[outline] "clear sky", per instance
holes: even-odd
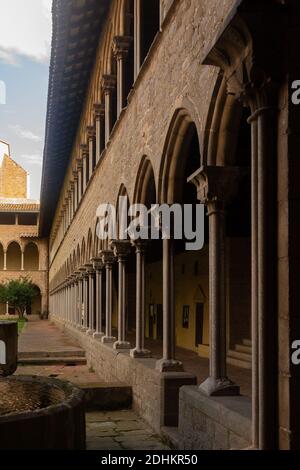
[[[39,199],[46,112],[51,38],[51,12],[52,0],[0,0],[0,139],[10,144],[11,156],[31,175],[30,196],[35,199]],[[0,144],[0,162],[6,148]],[[3,88],[6,87],[6,104],[1,104],[4,100]]]

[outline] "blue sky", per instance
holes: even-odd
[[[0,104],[0,139],[9,143],[12,157],[30,173],[30,197],[39,199],[46,112],[51,36],[51,6],[52,0],[1,0],[0,5],[0,81],[5,82],[6,92],[6,104]],[[0,162],[5,147],[0,144]]]

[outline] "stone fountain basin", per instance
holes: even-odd
[[[85,423],[84,392],[71,384],[54,379],[32,376],[14,376],[6,378],[0,378],[0,449],[7,450],[21,449],[41,450],[80,450],[85,449]]]

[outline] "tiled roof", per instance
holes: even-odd
[[[87,0],[83,1],[73,0],[53,0],[53,32],[49,83],[45,140],[43,163],[41,198],[40,229],[42,237],[49,233],[62,186],[77,130],[86,94],[92,68],[95,60],[96,50],[111,0]]]
[[[24,212],[39,212],[40,204],[38,200],[28,199],[23,199],[19,198],[15,199],[5,198],[0,198],[0,211],[5,212],[12,212],[10,211],[17,212],[15,211]]]

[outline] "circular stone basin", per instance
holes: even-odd
[[[84,395],[83,391],[69,383],[47,378],[31,376],[16,376],[7,378],[0,378],[0,449],[6,449],[10,450],[17,449],[56,449],[79,450],[85,449],[85,422]]]

